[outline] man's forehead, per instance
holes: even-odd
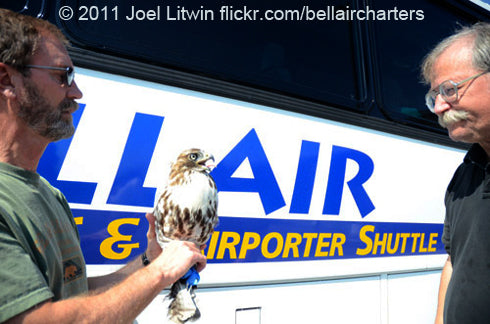
[[[38,47],[32,58],[32,63],[43,61],[43,64],[53,65],[53,64],[66,66],[68,65],[72,65],[68,52],[64,43],[55,35],[47,31],[42,31]]]
[[[433,67],[431,80],[434,81],[445,75],[450,74],[454,75],[461,74],[465,74],[469,72],[473,72],[475,69],[472,60],[473,54],[472,47],[473,49],[472,43],[465,40],[461,40],[455,42],[443,51],[435,61]]]

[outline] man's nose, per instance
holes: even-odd
[[[444,100],[441,94],[438,94],[435,99],[434,108],[434,113],[438,115],[440,115],[451,108],[451,104]]]
[[[80,99],[83,97],[83,93],[81,91],[78,87],[75,81],[73,81],[73,82],[69,88],[68,89],[67,97],[71,99]]]

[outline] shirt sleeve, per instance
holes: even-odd
[[[446,218],[444,222],[443,232],[441,240],[445,247],[445,249],[449,256],[451,254],[451,250],[450,231],[450,225],[449,221],[446,216]]]
[[[22,245],[7,224],[4,217],[0,213],[0,280],[1,284],[0,295],[0,323],[23,312],[42,302],[52,298],[53,294],[49,288],[44,278],[28,252]]]
[[[446,212],[444,223],[443,232],[441,239],[442,242],[448,255],[451,255],[451,217],[448,211],[451,207],[453,199],[454,193],[454,189],[457,179],[459,178],[464,166],[464,163],[458,167],[453,176],[447,188],[445,196],[444,201]]]

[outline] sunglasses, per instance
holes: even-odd
[[[65,84],[69,87],[71,86],[74,80],[75,74],[73,67],[55,67],[49,66],[31,65],[27,65],[24,67],[31,68],[39,69],[54,70],[63,71],[66,73],[65,74],[62,81],[64,85]]]

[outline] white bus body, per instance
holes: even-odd
[[[198,323],[406,323],[431,323],[435,315],[439,273],[446,256],[440,239],[444,214],[443,198],[448,181],[463,157],[463,151],[336,122],[149,82],[82,69],[77,69],[77,84],[85,93],[75,117],[77,129],[73,139],[51,144],[40,163],[40,172],[67,194],[79,228],[90,275],[99,275],[113,270],[143,251],[147,226],[145,212],[151,212],[155,195],[165,183],[170,163],[181,150],[192,147],[204,148],[215,155],[217,166],[213,172],[219,189],[219,224],[205,251],[209,260],[198,289],[202,317]],[[137,320],[142,323],[162,323],[166,313],[164,299],[167,292],[162,292]]]
[[[69,51],[76,68],[76,82],[84,94],[73,120],[77,130],[72,138],[48,145],[37,171],[66,195],[77,223],[89,275],[100,275],[113,271],[145,251],[148,224],[144,215],[153,209],[155,198],[165,185],[170,164],[182,150],[197,146],[213,154],[217,164],[212,174],[219,188],[219,223],[204,252],[209,260],[196,292],[202,315],[197,324],[283,324],[316,323],[430,324],[434,322],[440,273],[447,256],[441,240],[444,216],[444,193],[455,169],[462,162],[466,147],[451,142],[423,103],[427,87],[420,84],[418,64],[433,45],[453,32],[456,26],[490,20],[487,0],[418,0],[395,2],[388,0],[304,0],[233,1],[161,0],[28,0],[4,2],[3,7],[46,19],[58,26],[74,45]],[[137,319],[137,323],[166,323],[167,303],[164,290]],[[136,8],[139,19],[129,19]]]

